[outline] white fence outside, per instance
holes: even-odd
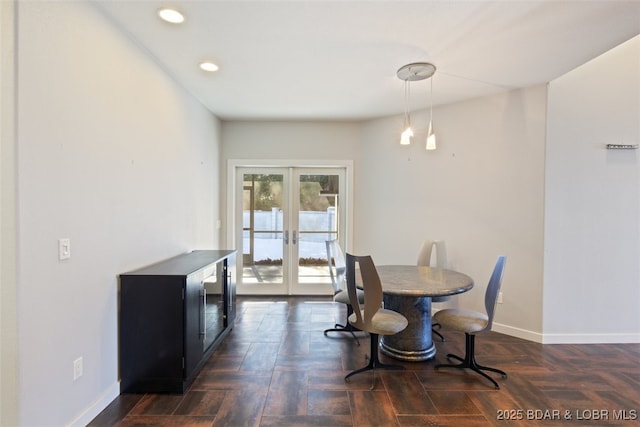
[[[299,257],[304,258],[326,258],[325,241],[336,237],[335,231],[337,227],[335,207],[331,207],[324,211],[300,211],[298,236],[299,242]],[[283,243],[283,212],[279,209],[275,208],[270,211],[254,211],[254,261],[265,259],[282,259]],[[243,235],[243,253],[249,253],[249,230],[244,230]],[[243,211],[243,224],[246,229],[250,226],[250,211]]]

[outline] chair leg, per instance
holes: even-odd
[[[348,320],[349,316],[353,313],[353,309],[351,305],[347,303],[347,315],[345,325],[337,324],[332,328],[324,330],[324,334],[326,337],[328,332],[350,332],[359,347],[360,344],[358,339],[354,332],[360,330],[352,326]]]
[[[483,376],[493,383],[496,389],[500,389],[500,388],[497,382],[483,371],[489,371],[501,374],[502,378],[507,378],[507,374],[503,371],[498,369],[484,366],[478,364],[475,359],[475,335],[465,333],[465,355],[464,359],[456,355],[450,354],[446,355],[448,359],[455,359],[460,361],[462,363],[456,364],[439,364],[434,367],[434,369],[445,368],[452,368],[469,369]]]
[[[441,328],[441,324],[437,323],[433,323],[435,324],[432,324],[432,333],[436,334],[441,340],[441,342],[445,342],[445,338],[444,337],[440,332],[436,330],[436,328],[440,329]]]
[[[395,365],[385,364],[380,362],[378,354],[379,346],[379,335],[371,333],[371,341],[369,363],[364,367],[353,371],[348,374],[344,378],[346,382],[349,382],[349,378],[354,375],[365,371],[379,369],[399,370],[403,370],[404,366],[399,365]],[[375,371],[371,373],[375,376]],[[373,390],[373,384],[371,388]]]

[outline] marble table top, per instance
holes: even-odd
[[[419,296],[428,296],[432,297],[453,295],[465,292],[469,290],[473,287],[474,283],[472,278],[462,273],[451,270],[432,267],[409,265],[381,265],[376,267],[382,283],[383,293],[390,295]]]

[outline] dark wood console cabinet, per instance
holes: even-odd
[[[208,357],[234,326],[236,294],[235,265],[236,250],[197,250],[146,267],[120,275],[119,364],[121,381],[120,388],[121,393],[184,393]]]

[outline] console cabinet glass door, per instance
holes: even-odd
[[[194,372],[202,357],[204,349],[203,345],[202,336],[201,316],[202,308],[202,273],[198,272],[194,274],[186,277],[183,315],[185,320],[184,343],[184,364],[185,376],[188,377]]]
[[[205,352],[214,342],[220,333],[224,331],[226,324],[224,319],[225,311],[224,300],[225,296],[224,285],[225,287],[224,276],[224,260],[214,265],[213,271],[208,271],[207,277],[203,280],[201,294],[203,309],[201,323],[201,334],[203,342],[203,348]]]
[[[332,293],[327,265],[325,240],[341,238],[346,215],[344,206],[345,178],[344,168],[239,168],[237,174],[236,224],[242,224],[236,231],[236,247],[240,253],[238,293],[295,295],[326,294]]]

